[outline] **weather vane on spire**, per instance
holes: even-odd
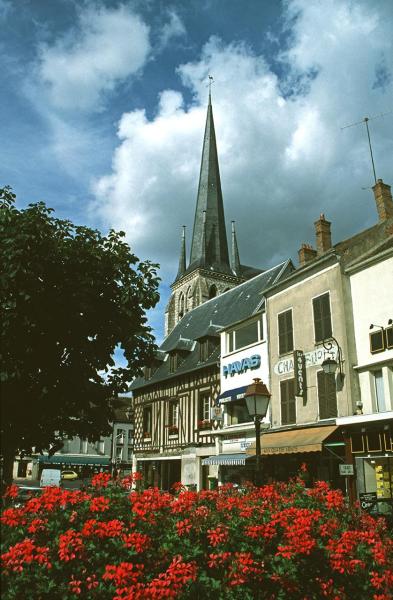
[[[211,87],[214,82],[213,76],[209,75],[208,76],[209,81],[206,87],[209,87],[209,97],[211,94]]]

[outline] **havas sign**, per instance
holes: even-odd
[[[232,376],[236,374],[240,374],[246,372],[248,369],[253,370],[259,368],[261,364],[261,357],[258,353],[249,357],[244,358],[241,360],[235,361],[223,366],[223,374],[225,378],[229,375]]]

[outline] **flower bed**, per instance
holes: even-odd
[[[393,580],[393,541],[384,522],[346,507],[342,494],[321,482],[306,490],[300,477],[288,484],[275,484],[239,491],[228,485],[216,491],[189,492],[179,486],[174,495],[153,488],[130,492],[131,478],[112,482],[108,473],[93,478],[92,487],[85,491],[47,488],[40,497],[33,497],[20,508],[5,508],[2,513],[2,599],[7,600],[23,598],[125,600],[169,598],[246,600],[255,598],[274,600],[353,599],[387,600],[392,598]],[[7,493],[12,497],[18,492],[14,486]]]

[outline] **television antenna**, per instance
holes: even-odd
[[[372,117],[364,117],[361,121],[357,122],[341,127],[341,130],[355,126],[360,125],[364,123],[366,127],[367,134],[370,153],[372,165],[375,184],[377,183],[376,173],[375,168],[374,159],[372,149],[370,134],[369,129],[368,122],[392,113],[393,111],[387,111],[389,112],[379,114]]]

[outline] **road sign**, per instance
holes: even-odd
[[[360,505],[362,509],[368,511],[373,507],[377,500],[377,493],[375,492],[371,492],[367,493],[359,493],[359,497]]]
[[[339,464],[339,472],[341,476],[347,476],[354,475],[354,468],[352,464]]]

